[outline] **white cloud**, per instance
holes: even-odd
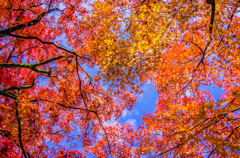
[[[134,115],[138,115],[139,113],[139,112],[135,107],[132,111],[132,112]]]
[[[124,109],[122,112],[122,117],[125,118],[129,112],[127,109]]]
[[[126,109],[125,108],[122,112],[122,116],[120,117],[124,118],[128,117],[132,115],[138,115],[139,113],[139,111],[135,108],[131,110],[130,111]]]
[[[119,122],[117,120],[112,119],[110,120],[105,122],[102,124],[108,126],[112,125],[115,125]]]
[[[136,120],[134,119],[129,119],[125,122],[128,123],[131,125],[132,125],[133,128],[136,128]]]
[[[152,90],[153,92],[153,85],[155,84],[150,81],[147,81],[141,89],[144,91],[142,94],[138,95],[138,97],[137,102],[140,103],[147,103],[146,99],[144,98],[149,97],[153,94]]]
[[[191,96],[191,93],[188,89],[186,92],[186,96],[189,97]]]

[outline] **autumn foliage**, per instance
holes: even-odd
[[[0,157],[85,157],[91,154],[97,157],[140,157],[144,155],[148,157],[237,157],[240,153],[240,83],[240,33],[239,0],[104,0],[87,1],[83,0],[0,0],[0,7]],[[107,121],[119,118],[125,109],[131,110],[135,103],[138,95],[144,92],[140,88],[148,81],[154,83],[154,88],[158,89],[158,99],[155,110],[151,114],[147,114],[142,117],[143,125],[134,129],[130,124],[103,125]],[[203,86],[218,86],[224,91],[220,100],[215,100],[211,91],[204,90]],[[91,76],[89,70],[99,71],[96,76]]]

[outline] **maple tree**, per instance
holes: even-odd
[[[240,147],[239,139],[240,134],[239,125],[240,98],[239,75],[240,65],[239,46],[240,37],[239,0],[204,0],[200,1],[192,0],[98,0],[94,1],[74,0],[34,0],[30,1],[18,0],[1,0],[0,5],[1,10],[0,39],[0,150],[2,157],[21,157],[84,157],[86,153],[91,153],[97,157],[140,157],[145,154],[151,157],[209,157],[213,156],[224,157],[235,157],[239,155]],[[138,94],[143,92],[140,87],[147,81],[154,82],[154,88],[158,89],[158,99],[155,109],[152,114],[143,115],[143,125],[135,129],[128,124],[119,124],[108,126],[102,125],[106,121],[119,118],[126,107],[130,111],[136,100]],[[212,93],[200,87],[215,85],[221,88],[224,92],[220,100],[215,100]],[[98,75],[91,77],[85,68],[98,68]],[[77,150],[75,146],[81,144],[81,149]]]

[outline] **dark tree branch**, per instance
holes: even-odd
[[[232,14],[229,20],[230,22],[227,28],[227,32],[228,31],[231,25],[233,18],[237,11],[238,6],[236,3],[235,9],[234,9]],[[218,44],[217,49],[220,47],[221,42],[223,42],[223,34]]]
[[[35,68],[38,67],[34,64],[30,64],[18,63],[0,63],[0,68],[27,68],[32,70],[36,72],[47,74],[50,76],[51,72],[50,70],[44,70]]]
[[[231,137],[234,133],[234,131],[238,129],[240,126],[238,126],[233,130],[231,132],[225,140],[226,141],[231,138]],[[221,144],[216,145],[215,147],[208,156],[207,158],[210,158],[211,156],[214,152],[219,146]]]
[[[60,130],[62,131],[57,131],[53,133],[50,133],[50,135],[54,135],[60,133],[61,132],[65,132],[67,130]]]
[[[89,58],[82,56],[79,55],[75,52],[69,50],[63,47],[57,45],[53,42],[44,41],[41,39],[37,37],[31,36],[23,36],[11,34],[7,34],[10,36],[16,37],[17,38],[30,39],[34,39],[39,41],[43,44],[50,44],[61,50],[65,51],[74,55],[78,57],[83,58],[90,60]]]
[[[0,135],[1,135],[7,138],[12,137],[12,135],[9,131],[3,130],[0,129]],[[13,139],[14,143],[16,143],[16,144],[20,149],[20,146],[15,139],[14,141]],[[30,154],[28,151],[27,154],[29,157],[30,158]]]
[[[52,0],[50,0],[49,5],[48,3],[48,8],[50,8],[52,3]]]
[[[47,74],[50,76],[51,74],[51,70],[47,70],[37,69],[37,66],[40,66],[48,64],[52,62],[60,59],[63,58],[71,57],[72,56],[67,56],[62,55],[55,57],[45,61],[33,64],[17,63],[0,63],[0,68],[27,68],[33,70],[33,71],[42,73]]]
[[[44,4],[45,3],[41,3],[38,5],[32,5],[27,8],[22,8],[12,9],[15,11],[20,11],[20,10],[24,12],[25,12],[31,8],[38,7]]]
[[[211,124],[205,124],[207,125],[199,130],[197,131],[203,131],[208,128],[214,125],[219,122],[225,118],[231,113],[238,111],[240,108],[240,107],[237,108],[232,110],[228,113],[224,113],[217,115],[222,118],[220,120],[216,120],[210,123]],[[165,136],[167,137],[170,137],[174,135],[183,133],[187,133],[195,129],[201,125],[202,124],[210,120],[217,119],[217,117],[212,117],[214,118],[205,118],[202,123],[201,121],[198,125],[196,125],[192,128],[188,130],[184,131],[176,132],[170,135]],[[160,156],[169,152],[182,146],[183,145],[185,144],[183,143],[181,143],[171,148],[170,149],[160,153],[158,156]],[[237,126],[229,135],[225,140],[226,141],[233,135],[234,131],[235,130],[239,128],[240,126]],[[234,102],[239,94],[237,94],[236,97],[229,102],[228,105],[234,103]],[[208,156],[209,157],[211,156],[219,145],[217,145],[211,152]],[[187,139],[187,141],[191,140],[189,139],[191,138]],[[160,135],[163,136],[165,135]]]
[[[187,1],[187,0],[184,1],[184,2],[178,9],[174,14],[171,19],[171,20],[167,25],[167,26],[164,31],[161,37],[164,37],[162,36],[166,33],[167,29],[168,27],[169,29],[169,27],[174,19],[174,18],[185,4]]]
[[[27,22],[24,23],[16,26],[14,26],[10,28],[3,30],[0,31],[0,38],[3,37],[4,37],[10,34],[15,31],[31,26],[35,25],[40,22],[41,19],[46,15],[54,11],[60,11],[60,9],[56,8],[52,8],[54,9],[50,9],[46,11],[41,14],[35,19],[31,21]]]
[[[196,46],[201,52],[203,55],[204,52],[199,45],[198,45],[192,41],[190,41],[182,40],[182,41],[190,43]]]
[[[132,22],[131,20],[126,30],[128,31],[131,26]],[[142,6],[143,4],[146,0],[143,0],[139,6]],[[135,13],[136,14],[138,14],[139,10],[139,7]]]
[[[64,104],[52,101],[53,100],[45,99],[40,99],[38,100],[30,100],[30,102],[46,101],[47,102],[55,103],[65,108],[73,109],[78,110],[82,110],[90,112],[97,114],[97,112],[95,111],[82,108],[73,107],[65,106]]]
[[[75,59],[76,59],[76,69],[79,82],[79,86],[80,94],[82,98],[86,109],[87,109],[87,104],[83,94],[82,88],[82,84],[79,72],[78,65],[79,65],[77,55]]]
[[[12,93],[7,93],[0,91],[0,95],[1,95],[12,98],[13,99],[17,99],[17,95]]]
[[[17,98],[15,102],[16,112],[16,116],[18,124],[18,133],[19,143],[23,153],[24,157],[27,158],[27,155],[24,149],[24,148],[21,138],[22,140],[21,135],[22,130],[21,127],[21,122],[18,111],[18,100]]]
[[[39,66],[47,64],[60,59],[63,58],[71,57],[72,56],[67,56],[61,55],[56,57],[55,57],[45,61],[38,63],[34,64],[37,66]]]
[[[90,76],[88,72],[81,67],[79,63],[78,64],[79,66],[86,75],[88,76],[89,80],[89,84],[92,85],[92,76]]]
[[[212,39],[211,34],[212,36],[212,31],[214,19],[215,13],[215,0],[206,0],[207,4],[211,4],[212,6],[211,16],[209,28],[210,35],[210,39],[208,40],[207,45],[206,45],[204,50],[201,49],[201,47],[193,42],[183,40],[183,41],[191,43],[198,47],[199,50],[201,51],[202,57],[197,65],[197,68],[202,64],[204,68],[205,71],[205,66],[204,61],[208,47],[210,46]],[[193,80],[192,78],[177,94],[188,86]]]
[[[87,103],[84,97],[82,88],[82,84],[80,76],[78,70],[79,72],[78,65],[79,65],[77,55],[76,58],[76,67],[77,75],[79,80],[79,84],[80,94],[82,98],[86,109],[87,109]],[[105,134],[106,139],[108,144],[109,153],[112,157],[111,150],[111,149],[107,133],[104,127],[103,126],[103,125],[97,113],[95,113],[96,116],[99,122],[102,127],[103,130]]]
[[[12,56],[13,51],[15,50],[15,46],[14,45],[10,53],[10,54],[7,59],[6,62],[7,64]]]
[[[108,134],[105,129],[98,115],[96,114],[95,114],[99,122],[102,127],[102,128],[104,131],[105,135],[108,145],[109,152],[112,157],[111,151],[111,148],[108,137]]]
[[[32,84],[31,85],[21,86],[15,86],[4,89],[0,89],[0,92],[4,92],[12,90],[18,90],[32,88],[35,84],[37,80],[34,79]]]
[[[171,148],[170,149],[160,153],[161,154],[156,155],[159,156],[163,155],[173,150],[179,148],[177,147],[181,147],[184,143],[181,143]]]
[[[34,46],[30,47],[24,50],[17,55],[11,57],[14,58],[15,58],[19,56],[26,51],[27,51],[34,48],[39,47],[37,46]]]
[[[41,139],[45,146],[46,146],[47,150],[46,150],[49,156],[50,158],[51,156],[51,154],[47,151],[50,150],[49,148],[43,139]]]
[[[207,0],[207,3],[210,4],[211,4],[211,17],[209,27],[209,38],[211,39],[209,39],[205,48],[203,52],[202,58],[201,59],[197,66],[197,69],[202,63],[203,65],[205,70],[205,68],[204,59],[206,55],[207,50],[210,44],[211,44],[212,38],[212,32],[214,20],[215,14],[215,0]]]
[[[210,4],[211,4],[211,16],[209,28],[210,36],[212,35],[213,23],[214,23],[215,11],[215,0],[207,0],[207,3]]]
[[[207,43],[207,44],[204,49],[203,51],[200,46],[196,44],[191,41],[191,42],[183,40],[183,41],[191,43],[198,47],[201,52],[202,56],[202,57],[197,65],[197,68],[202,64],[204,68],[205,71],[205,66],[204,61],[208,47],[210,46],[212,39],[211,35],[212,33],[212,25],[214,21],[214,17],[215,11],[215,0],[211,0],[209,1],[214,1],[214,2],[211,2],[214,3],[214,5],[212,4],[212,8],[214,7],[214,9],[212,9],[211,21],[210,22],[210,38]],[[177,94],[187,87],[193,80],[192,78]]]
[[[208,48],[211,43],[212,39],[211,36],[210,38],[203,52],[203,53],[202,57],[197,66],[197,69],[202,63],[204,67],[204,71],[205,70],[205,66],[204,61],[206,54]]]
[[[7,43],[0,48],[1,51],[4,47],[6,47],[12,42],[14,41],[11,41]]]

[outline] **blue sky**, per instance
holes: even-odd
[[[153,83],[149,82],[146,82],[142,88],[144,91],[145,92],[139,95],[135,105],[133,107],[130,111],[126,109],[124,111],[123,109],[122,115],[117,121],[113,120],[104,123],[107,125],[119,123],[129,123],[135,128],[138,126],[142,125],[142,118],[143,114],[150,113],[152,113],[155,108],[155,104],[157,100],[158,96],[157,95],[157,90],[155,89],[153,89]]]
[[[151,82],[146,82],[142,88],[144,91],[145,92],[140,95],[139,95],[135,105],[134,104],[133,108],[129,111],[125,109],[122,113],[122,116],[116,121],[114,120],[106,122],[105,121],[105,125],[107,125],[119,123],[130,123],[136,130],[137,126],[143,125],[142,124],[142,118],[143,114],[152,113],[154,110],[156,106],[156,103],[158,99],[158,96],[157,89],[153,89],[153,85],[155,85]],[[208,90],[214,96],[215,100],[221,99],[220,98],[221,94],[222,96],[223,91],[222,89],[216,86],[212,85],[213,86],[201,86],[201,89]]]

